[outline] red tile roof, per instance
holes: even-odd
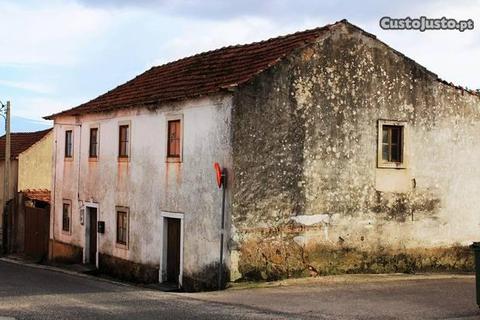
[[[15,159],[23,152],[29,148],[48,134],[52,130],[51,128],[46,130],[34,132],[22,133],[11,133],[11,159]],[[0,160],[5,160],[5,135],[0,138]]]
[[[323,27],[296,33],[250,44],[226,47],[185,58],[160,66],[154,67],[139,76],[96,98],[75,108],[46,117],[50,120],[60,115],[67,115],[74,116],[88,113],[103,112],[132,107],[154,107],[162,103],[204,96],[237,86],[251,79],[256,75],[274,65],[295,49],[314,41],[320,36],[328,32],[333,25]]]
[[[25,196],[31,200],[41,201],[45,202],[50,203],[51,198],[51,194],[50,190],[46,189],[28,189],[20,191],[25,195]]]

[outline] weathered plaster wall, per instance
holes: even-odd
[[[13,199],[15,195],[17,189],[18,179],[18,160],[11,160],[10,169],[9,190],[9,194],[7,199]],[[4,190],[3,186],[5,167],[3,159],[0,163],[0,181],[2,181],[2,187],[0,187],[0,204],[4,207]],[[2,248],[3,238],[3,214],[0,214],[0,248]]]
[[[11,160],[10,165],[9,194],[8,199],[12,199],[15,195],[17,189],[18,181],[18,160]],[[0,189],[0,202],[3,203],[4,199],[4,190],[3,185],[5,169],[4,163],[6,162],[2,161],[4,160],[0,161],[0,178],[2,182],[2,186]]]
[[[418,270],[471,270],[472,264],[470,252],[464,246],[478,238],[480,218],[480,199],[474,195],[480,192],[480,152],[475,138],[480,136],[480,98],[439,82],[433,74],[369,36],[347,25],[340,25],[335,31],[292,55],[236,92],[233,104],[233,153],[235,177],[233,207],[232,278],[273,278],[346,272],[412,272]],[[406,169],[377,169],[377,125],[379,118],[407,122],[405,142]]]
[[[53,133],[50,133],[27,150],[19,155],[18,162],[18,191],[29,189],[46,189],[51,190],[52,179],[53,139]]]
[[[191,289],[198,289],[216,285],[216,267],[219,257],[221,192],[216,185],[213,163],[218,162],[223,166],[231,169],[230,126],[231,97],[219,96],[165,106],[154,110],[143,109],[119,111],[114,113],[87,115],[80,118],[60,118],[55,121],[56,146],[55,223],[54,237],[58,241],[85,247],[85,226],[80,224],[79,210],[87,202],[99,204],[98,220],[105,221],[105,234],[98,235],[98,250],[103,255],[103,261],[129,261],[159,269],[162,247],[161,212],[183,213],[184,217],[183,268],[183,285]],[[181,116],[183,133],[183,163],[170,163],[166,162],[167,120],[172,116]],[[130,207],[130,225],[128,249],[116,245],[116,206]],[[129,162],[119,162],[118,157],[118,125],[125,121],[130,123],[131,133],[131,155]],[[61,232],[62,199],[71,199],[73,207],[72,235]],[[90,126],[99,126],[100,148],[98,160],[92,161],[87,157]],[[73,128],[75,149],[73,161],[64,161],[64,131]]]

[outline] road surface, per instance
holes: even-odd
[[[475,303],[474,277],[462,277],[456,278],[342,283],[313,283],[283,287],[234,290],[219,292],[189,294],[185,293],[166,293],[133,286],[119,284],[47,270],[29,267],[0,261],[0,317],[12,317],[18,319],[212,319],[480,319],[480,312]]]

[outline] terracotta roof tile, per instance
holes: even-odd
[[[41,201],[45,202],[50,203],[51,198],[51,194],[50,190],[46,189],[28,189],[20,191],[25,195],[25,196],[31,200]]]
[[[46,130],[34,132],[16,133],[11,133],[11,159],[15,159],[23,152],[29,148],[34,144],[40,140],[49,133],[52,129],[51,128]],[[0,160],[5,160],[5,134],[0,139]]]
[[[226,47],[185,58],[160,66],[154,67],[133,79],[102,95],[90,101],[72,109],[46,117],[46,119],[51,119],[59,115],[69,115],[74,116],[89,113],[110,111],[123,108],[149,106],[155,106],[162,103],[208,95],[243,83],[275,64],[295,49],[314,41],[323,34],[329,31],[332,25],[327,26],[250,44]]]

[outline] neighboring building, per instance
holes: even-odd
[[[216,188],[213,163],[218,162],[229,171],[226,202],[227,228],[225,263],[232,279],[276,279],[286,277],[351,272],[412,272],[420,270],[471,270],[473,261],[466,245],[478,237],[480,200],[473,196],[480,187],[480,172],[475,165],[480,159],[476,138],[480,133],[480,96],[440,80],[437,76],[369,34],[345,21],[331,25],[253,44],[228,47],[204,53],[153,68],[130,81],[85,104],[49,117],[55,121],[55,160],[52,218],[52,258],[94,263],[102,270],[116,275],[148,282],[178,281],[187,290],[215,288],[220,244],[221,191]]]
[[[52,154],[53,136],[51,128],[43,131],[11,134],[11,163],[9,189],[9,193],[6,199],[9,204],[9,224],[3,222],[4,215],[0,219],[0,234],[0,246],[6,250],[4,243],[8,241],[8,252],[24,252],[25,222],[25,217],[24,210],[19,210],[23,202],[23,197],[19,197],[19,193],[27,189],[31,196],[40,192],[49,194],[52,181]],[[5,147],[5,136],[0,137],[0,181],[2,181],[2,186],[0,189],[0,201],[3,209],[4,199],[4,192],[3,183],[4,179]],[[19,203],[18,199],[22,199]]]

